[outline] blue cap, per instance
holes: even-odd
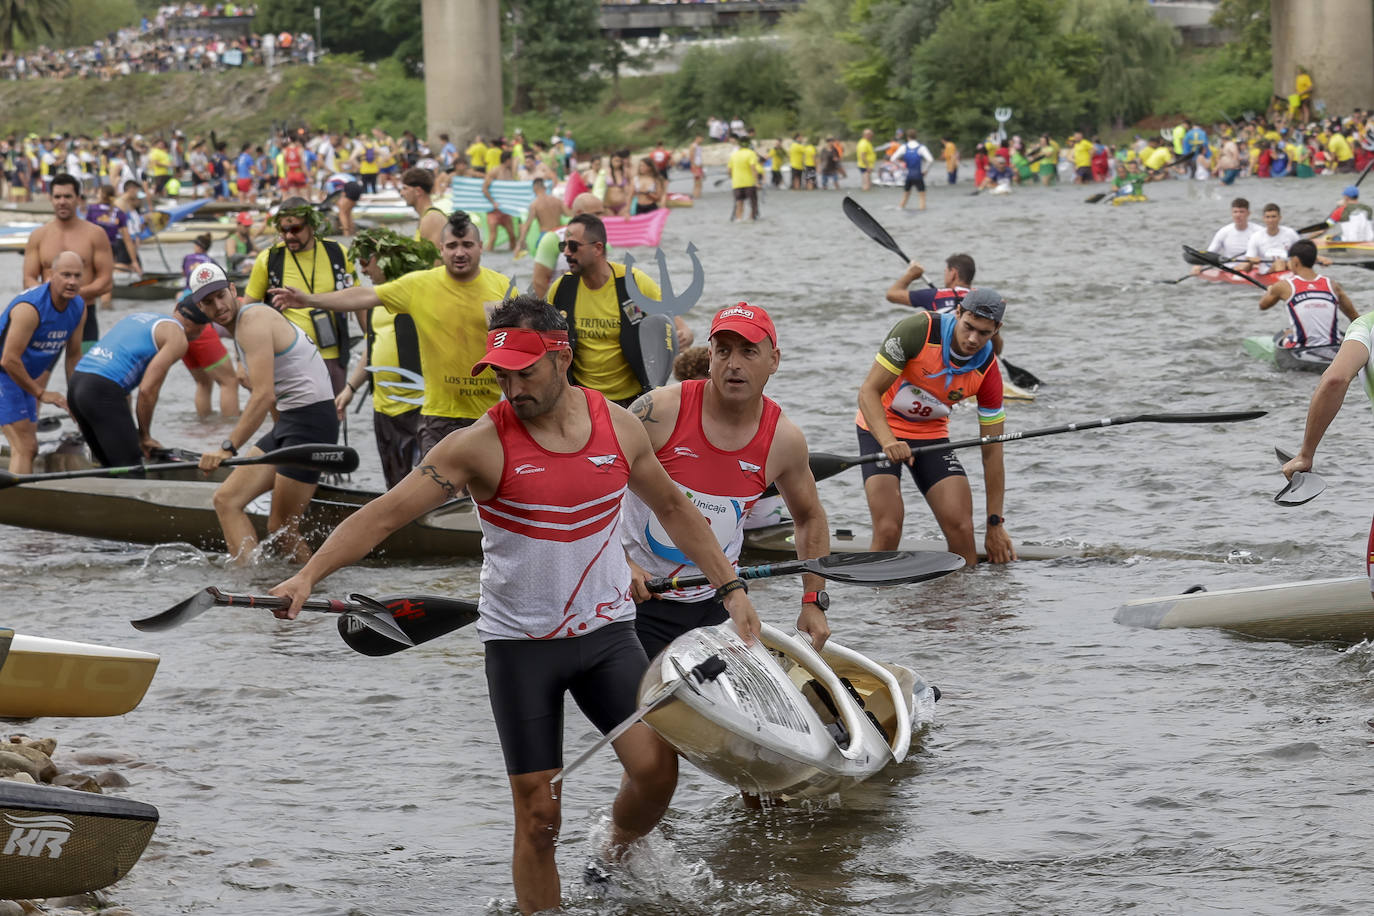
[[[1354,199],[1358,199],[1359,195],[1359,190],[1356,185],[1346,186],[1343,192],[1343,196]]]

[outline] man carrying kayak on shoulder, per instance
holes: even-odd
[[[874,528],[870,551],[897,549],[905,517],[899,482],[902,465],[906,465],[944,532],[949,550],[962,556],[970,566],[976,564],[972,496],[965,471],[951,449],[913,454],[913,447],[948,443],[949,413],[955,402],[976,396],[981,435],[1000,436],[1005,419],[1002,378],[991,340],[1001,326],[1006,303],[994,289],[972,289],[952,314],[921,311],[898,322],[886,336],[859,391],[858,441],[863,454],[883,450],[887,459],[863,466],[864,484]],[[982,445],[987,515],[985,550],[990,562],[1002,563],[1017,559],[1002,516],[1005,481],[1002,444]]]

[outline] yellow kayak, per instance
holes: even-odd
[[[156,671],[160,658],[154,653],[15,634],[12,630],[0,629],[0,717],[27,718],[45,716],[95,717],[121,715],[134,709],[142,699]]]

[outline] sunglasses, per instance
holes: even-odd
[[[297,224],[299,225],[287,226],[278,226],[279,232],[283,235],[293,235],[302,233],[307,230],[308,226],[305,224]]]
[[[558,251],[576,254],[580,247],[597,244],[596,242],[580,242],[573,240],[564,240],[559,242]]]

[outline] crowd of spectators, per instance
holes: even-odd
[[[153,18],[145,17],[138,25],[120,29],[88,46],[54,49],[42,45],[33,51],[8,51],[0,56],[0,80],[79,78],[108,80],[120,75],[182,71],[203,71],[246,66],[273,66],[283,63],[314,63],[318,52],[313,35],[307,33],[247,33],[225,36],[215,32],[190,37],[174,27],[189,20],[255,16],[255,6],[230,3],[216,4],[185,3],[162,6]]]

